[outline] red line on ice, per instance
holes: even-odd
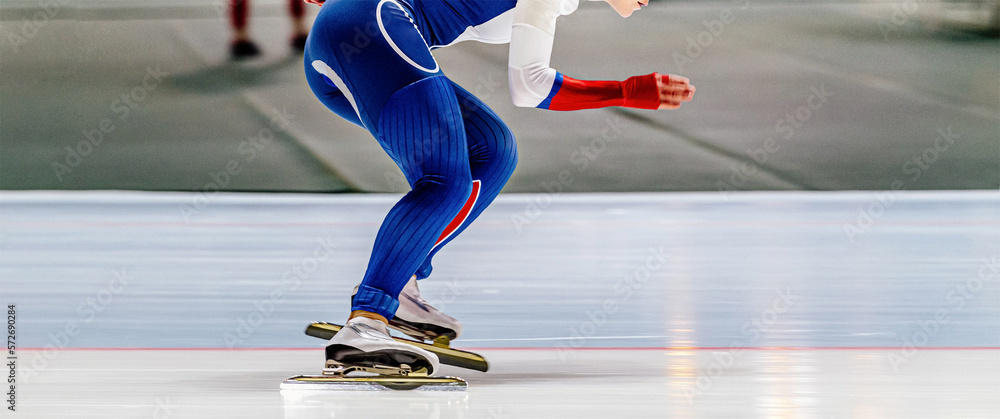
[[[726,351],[735,349],[728,347],[597,347],[575,348],[543,347],[475,347],[459,348],[454,349],[470,351],[541,351],[564,350],[595,351]],[[266,348],[149,348],[131,347],[117,348],[113,347],[103,348],[96,347],[94,348],[63,348],[59,349],[47,348],[18,348],[18,350],[36,351],[49,350],[94,351],[320,351],[322,347]],[[751,347],[735,348],[740,350],[761,351],[884,351],[913,349],[908,347],[874,346],[876,347]],[[917,348],[921,350],[955,351],[966,350],[1000,350],[1000,347],[986,346],[978,346],[976,347],[929,347]]]

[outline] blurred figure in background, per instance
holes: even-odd
[[[238,60],[253,57],[260,54],[260,49],[250,38],[248,30],[249,0],[230,0],[230,21],[232,29],[232,39],[230,45],[231,58]],[[293,34],[289,44],[295,51],[301,53],[304,49],[309,29],[304,25],[304,3],[300,0],[288,0],[288,8],[292,21]]]

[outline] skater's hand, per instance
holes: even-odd
[[[692,100],[695,88],[686,77],[669,74],[656,74],[656,80],[659,91],[660,103],[659,109],[676,109],[680,107],[683,102],[687,102]]]
[[[311,4],[318,5],[322,6],[325,1],[326,0],[302,0],[306,3]]]

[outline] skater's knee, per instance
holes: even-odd
[[[487,120],[489,126],[485,127],[484,131],[494,133],[491,136],[477,141],[470,146],[470,161],[474,163],[486,164],[501,168],[508,168],[512,171],[518,160],[518,155],[516,142],[513,134],[507,126],[502,121],[496,120]]]
[[[497,138],[494,148],[494,159],[499,163],[506,165],[516,165],[518,159],[517,146],[513,135],[505,124],[500,124],[499,128],[502,128],[501,133]]]
[[[516,144],[513,135],[510,135],[508,141],[505,141],[498,154],[498,159],[510,168],[511,173],[518,162],[518,153]]]
[[[473,154],[471,157],[476,174],[481,180],[490,184],[505,183],[513,173],[518,161],[518,151],[511,135],[510,141],[498,141],[491,146],[488,150],[473,150]]]
[[[440,196],[442,204],[459,199],[463,200],[469,196],[473,189],[471,174],[467,173],[458,173],[449,175],[427,174],[421,176],[414,182],[413,187],[415,191],[420,190]]]

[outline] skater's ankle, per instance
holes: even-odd
[[[383,316],[376,313],[366,311],[362,310],[353,310],[348,320],[349,321],[354,318],[361,317],[370,319],[377,320],[385,324],[388,324],[388,320]]]

